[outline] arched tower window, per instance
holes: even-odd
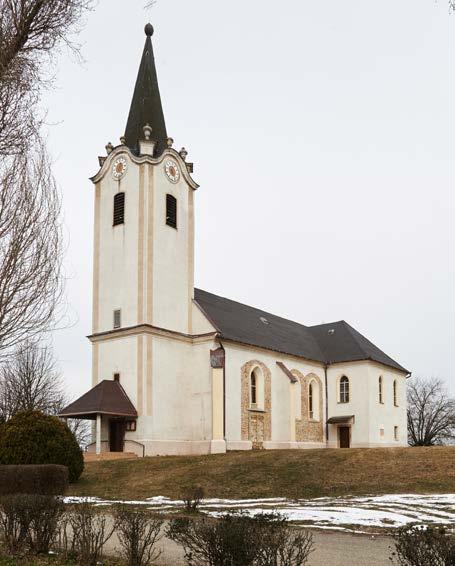
[[[398,406],[397,391],[397,382],[395,379],[393,382],[393,394],[394,406]]]
[[[166,224],[174,228],[177,228],[177,200],[173,195],[167,194],[166,197]]]
[[[341,403],[348,403],[350,398],[350,396],[349,379],[345,376],[343,376],[340,380],[339,388],[340,388],[339,394],[340,402]]]
[[[379,403],[383,404],[383,380],[382,376],[380,376],[378,385],[379,387],[378,394],[379,392]]]
[[[125,192],[119,192],[114,195],[113,212],[113,226],[119,225],[124,223],[125,215]]]
[[[308,390],[308,400],[309,414],[309,418],[312,419],[314,418],[314,401],[313,382],[310,382]]]

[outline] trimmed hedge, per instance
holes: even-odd
[[[83,470],[84,465],[82,452],[74,435],[68,427],[56,417],[46,415],[37,411],[25,411],[17,414],[8,421],[0,426],[0,464],[7,465],[34,464],[59,464],[68,468],[70,482],[77,481]]]
[[[19,494],[33,494],[54,496],[64,494],[68,486],[68,470],[67,466],[49,464],[51,465],[0,465],[0,496]]]

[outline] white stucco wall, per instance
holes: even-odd
[[[265,364],[271,373],[272,410],[271,439],[272,445],[268,447],[285,448],[291,447],[288,443],[292,442],[291,426],[295,426],[295,422],[291,423],[291,403],[289,379],[277,365],[277,361],[283,362],[289,370],[298,370],[305,376],[311,373],[317,375],[324,385],[324,371],[321,364],[314,363],[278,353],[240,345],[229,342],[223,341],[226,354],[225,380],[226,386],[226,440],[235,447],[242,441],[241,434],[241,369],[244,364],[253,360],[257,360]],[[323,410],[320,416],[322,420],[325,413],[325,402],[324,387],[322,386],[321,394],[323,399]],[[295,416],[295,401],[292,412]]]
[[[138,205],[139,183],[139,167],[131,161],[126,153],[122,153],[128,164],[127,174],[121,180],[117,181],[109,173],[105,175],[100,183],[99,232],[99,303],[98,326],[94,331],[99,332],[113,330],[113,309],[121,309],[122,327],[131,326],[137,324],[137,312],[138,236]],[[113,202],[115,193],[125,191],[125,223],[113,227]]]
[[[190,208],[189,202],[191,189],[181,175],[177,184],[171,183],[166,177],[163,164],[153,167],[154,208],[153,229],[154,244],[153,253],[153,324],[160,327],[186,333],[190,333],[188,309],[191,305],[193,278],[193,268],[192,235],[189,227],[193,221],[193,212]],[[166,225],[166,194],[172,194],[177,199],[177,229]]]
[[[358,362],[340,363],[329,366],[327,374],[328,378],[329,417],[353,415],[355,420],[351,427],[351,447],[397,446],[406,445],[406,380],[404,374],[373,362],[365,361]],[[343,375],[349,378],[350,394],[348,403],[341,403],[339,399],[339,381]],[[338,447],[338,431],[336,425],[329,425],[329,446]],[[392,385],[394,379],[397,379],[399,400],[398,407],[393,406]],[[378,379],[383,375],[384,404],[379,403],[379,392]],[[394,441],[394,425],[399,427],[400,441]],[[385,435],[380,437],[380,430],[383,426]]]
[[[187,177],[186,165],[177,154],[165,152],[157,163],[136,162],[126,149],[119,148],[108,157],[99,178],[99,205],[95,213],[94,308],[94,333],[113,330],[113,310],[121,309],[121,327],[133,326],[143,322],[182,333],[192,333],[191,325],[194,267],[194,191]],[[113,198],[117,192],[125,192],[125,223],[113,226]],[[177,229],[166,224],[166,194],[174,196],[177,201]],[[171,159],[177,164],[181,172],[178,183],[171,183],[164,172],[165,162]],[[127,171],[120,180],[115,180],[111,173],[112,165],[120,156],[127,161]]]

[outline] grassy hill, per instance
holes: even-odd
[[[89,495],[112,499],[118,498],[127,500],[142,499],[158,495],[179,498],[186,486],[203,485],[207,497],[236,498],[282,497],[295,498],[347,495],[360,495],[390,493],[455,493],[455,447],[392,448],[388,449],[298,450],[238,452],[230,452],[225,455],[151,457],[140,459],[88,463],[80,481],[71,487],[70,495]]]

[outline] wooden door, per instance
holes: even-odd
[[[125,425],[125,420],[111,419],[109,425],[109,436],[110,452],[123,452],[124,443]]]
[[[350,446],[350,427],[339,427],[339,447],[342,448],[349,448]]]

